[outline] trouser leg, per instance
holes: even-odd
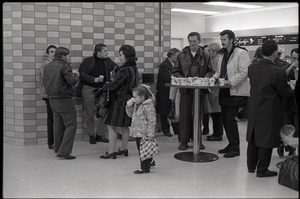
[[[66,129],[65,129],[63,138],[61,146],[59,150],[60,153],[69,154],[73,153],[72,152],[75,137],[76,133],[77,125],[76,111],[74,106],[74,110],[70,112],[63,113],[62,115]]]
[[[240,143],[239,138],[238,126],[236,121],[235,118],[237,114],[238,110],[238,107],[234,107],[228,106],[225,107],[221,106],[223,121],[223,122],[225,129],[226,134],[229,141],[230,146],[230,150],[234,151],[238,151],[240,150],[239,147]]]
[[[51,109],[50,103],[48,98],[43,98],[46,104],[47,108],[47,133],[48,145],[53,145],[54,143],[54,138],[53,127],[54,123],[53,114],[52,107]]]
[[[270,148],[263,148],[259,147],[258,152],[258,160],[257,169],[257,173],[262,174],[260,173],[265,173],[267,171],[271,161],[272,151],[274,149]]]
[[[255,145],[254,134],[253,136],[254,132],[253,131],[252,135],[251,142],[248,142],[247,153],[247,164],[248,170],[255,170],[257,166],[258,160],[258,152],[259,148]]]
[[[64,133],[64,129],[63,127],[64,125],[62,116],[57,112],[54,110],[53,109],[54,123],[54,152],[56,153],[58,152],[62,142]]]
[[[193,121],[191,117],[192,117],[192,111],[193,95],[186,93],[182,94],[181,93],[180,108],[180,123],[179,142],[184,143],[185,143],[189,142],[192,137],[192,131]]]
[[[83,108],[86,115],[86,124],[85,133],[86,133],[90,136],[95,136],[94,125],[94,118],[96,114],[96,109],[94,103],[94,99],[92,95],[91,94],[92,90],[96,89],[94,88],[89,86],[83,85],[82,91],[83,101]]]
[[[211,115],[213,122],[213,135],[217,137],[222,136],[223,134],[222,116],[221,112],[217,113],[211,113]]]
[[[174,134],[179,135],[180,125],[179,124],[181,123],[177,122],[175,123],[171,122],[171,123],[173,130]]]
[[[160,114],[161,127],[164,134],[166,134],[170,133],[170,126],[169,122],[167,118],[167,115],[162,115]]]
[[[209,115],[211,114],[207,113],[205,115],[204,113],[203,120],[203,134],[208,134],[209,132]]]

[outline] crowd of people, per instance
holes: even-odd
[[[187,37],[189,45],[181,49],[173,48],[168,51],[167,57],[159,66],[155,96],[148,85],[139,85],[136,53],[134,47],[126,44],[121,46],[119,50],[119,65],[109,58],[106,45],[102,43],[95,45],[93,55],[84,59],[79,68],[78,72],[72,69],[70,62],[70,52],[67,48],[51,45],[46,49],[47,59],[42,65],[40,71],[41,95],[47,106],[47,116],[48,148],[54,150],[58,157],[66,159],[75,159],[72,152],[77,126],[75,106],[72,97],[82,97],[86,120],[85,132],[90,136],[89,143],[108,142],[108,150],[99,158],[104,159],[116,159],[118,155],[129,156],[127,146],[130,135],[135,138],[138,151],[141,156],[141,144],[145,138],[154,139],[156,124],[160,121],[162,133],[168,137],[172,137],[170,126],[172,126],[174,134],[178,136],[179,150],[187,150],[193,134],[193,89],[185,88],[171,88],[165,85],[171,82],[171,77],[206,77],[217,83],[222,77],[229,83],[229,87],[220,89],[201,89],[199,107],[202,111],[199,118],[203,123],[202,135],[209,134],[209,115],[213,123],[213,133],[207,137],[207,141],[222,141],[224,130],[229,143],[217,152],[224,154],[224,158],[232,158],[240,155],[240,141],[238,124],[236,119],[241,108],[249,107],[246,139],[248,143],[247,154],[247,165],[249,174],[256,172],[257,177],[277,176],[277,172],[268,170],[271,161],[272,149],[277,148],[278,154],[282,155],[283,145],[288,146],[285,140],[281,142],[280,131],[284,125],[294,125],[296,130],[294,137],[299,137],[299,77],[298,48],[292,50],[290,63],[280,59],[279,53],[280,49],[275,41],[271,40],[266,41],[258,48],[252,62],[246,48],[235,45],[235,33],[230,30],[225,30],[220,33],[221,44],[213,42],[202,48],[200,35],[197,31],[189,33]],[[103,91],[109,91],[110,102],[106,116],[98,122],[98,129],[94,132],[94,120],[97,110],[92,90],[103,87]],[[155,160],[151,157],[145,160],[141,158],[139,170],[134,171],[135,174],[149,173],[151,166],[155,166]],[[172,108],[176,108],[177,120],[170,120],[168,116]],[[122,134],[122,144],[120,148],[116,147],[118,133]],[[294,89],[289,85],[289,80],[298,80]],[[100,126],[105,124],[108,130],[108,138]],[[289,148],[290,155],[295,154],[295,146]],[[200,149],[205,149],[201,138]]]

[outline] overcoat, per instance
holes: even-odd
[[[254,133],[256,146],[264,148],[275,148],[279,146],[281,141],[280,134],[280,130],[284,123],[284,105],[283,100],[294,96],[291,88],[288,84],[287,74],[272,61],[265,59],[260,59],[259,61],[251,64],[248,69],[248,76],[250,80],[250,91],[249,106],[248,121],[246,140],[251,143],[252,133]]]
[[[129,61],[119,67],[115,68],[115,76],[113,81],[109,83],[108,88],[110,93],[111,99],[111,103],[108,109],[108,112],[105,124],[113,126],[123,127],[127,127],[131,125],[131,119],[126,113],[125,107],[127,102],[132,96],[132,89],[137,86],[138,82],[138,70],[136,66],[136,62],[132,61],[133,62]]]
[[[167,58],[160,64],[159,69],[157,80],[156,89],[157,90],[156,97],[156,112],[159,114],[164,115],[168,115],[170,111],[172,102],[169,98],[170,91],[170,87],[165,86],[166,83],[170,83],[171,81],[171,75],[173,70],[173,66],[168,58]]]

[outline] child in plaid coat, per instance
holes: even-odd
[[[133,137],[136,137],[136,143],[140,155],[140,145],[142,138],[154,138],[156,121],[156,111],[154,105],[154,100],[155,100],[154,96],[150,90],[150,87],[142,84],[142,85],[137,87],[132,90],[133,98],[127,101],[126,110],[127,115],[132,118],[130,135]],[[141,169],[134,171],[135,175],[136,174],[150,173],[150,167],[155,165],[155,161],[151,158],[142,161],[140,158]]]

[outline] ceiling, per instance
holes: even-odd
[[[213,11],[222,12],[219,14],[215,15],[214,16],[219,16],[223,15],[234,14],[234,13],[238,14],[255,11],[256,10],[265,10],[276,9],[292,7],[298,7],[298,3],[294,2],[270,2],[272,3],[264,2],[233,2],[235,3],[239,3],[263,6],[264,7],[253,9],[238,8],[221,6],[216,6],[204,4],[208,2],[171,2],[171,8],[191,9],[196,10]],[[195,14],[178,12],[172,12],[172,15],[177,16],[190,16]],[[201,14],[196,14],[196,15],[201,15],[205,17],[208,17],[213,15]]]

